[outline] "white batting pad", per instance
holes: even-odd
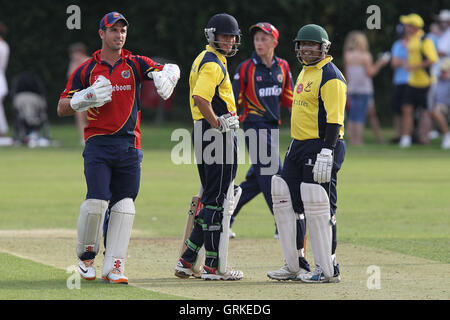
[[[229,232],[230,220],[236,206],[237,202],[241,196],[242,190],[239,186],[236,192],[236,196],[234,189],[234,179],[230,184],[226,196],[223,203],[222,231],[220,234],[218,256],[219,260],[218,269],[219,273],[225,273],[227,268],[228,247],[229,241]]]
[[[274,215],[278,230],[279,237],[282,250],[285,261],[288,267],[291,272],[297,272],[301,269],[299,267],[298,252],[296,248],[296,216],[293,209],[291,197],[288,185],[279,175],[273,175],[271,182],[273,209]]]
[[[135,208],[133,200],[130,198],[125,198],[116,203],[111,209],[107,234],[106,241],[106,247],[104,261],[102,271],[102,276],[107,276],[113,268],[117,268],[123,272],[124,268],[124,264],[127,256],[127,251],[131,234],[135,213]]]
[[[332,277],[334,274],[334,269],[331,256],[332,246],[332,230],[330,208],[329,199],[325,189],[320,184],[301,183],[300,190],[305,212],[307,229],[309,229],[309,233],[310,241],[316,265],[319,265],[326,277]]]
[[[108,207],[108,202],[103,200],[93,199],[87,199],[80,205],[80,212],[78,220],[77,233],[77,254],[79,258],[84,253],[89,252],[98,253],[102,233],[101,232],[105,213]]]

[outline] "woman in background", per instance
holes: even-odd
[[[374,64],[372,55],[369,50],[368,42],[364,33],[360,31],[351,31],[347,36],[344,43],[344,49],[343,58],[345,74],[348,86],[348,96],[350,108],[348,115],[347,128],[349,143],[353,145],[363,145],[362,140],[366,117],[369,103],[373,97],[374,92],[372,79],[379,71],[383,67],[389,62],[390,54],[383,54]]]

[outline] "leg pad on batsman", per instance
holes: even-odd
[[[93,199],[87,199],[81,204],[77,230],[78,239],[77,242],[77,254],[80,260],[87,260],[94,259],[98,252],[102,234],[101,232],[105,213],[108,207],[108,202],[103,200]]]
[[[242,193],[242,189],[239,186],[235,188],[233,180],[228,189],[226,197],[223,204],[222,229],[220,236],[219,245],[219,263],[218,267],[219,273],[225,273],[227,270],[227,264],[228,248],[229,240],[230,220],[236,206],[239,200]]]
[[[296,232],[297,218],[292,205],[292,201],[288,185],[283,178],[278,175],[274,175],[272,178],[272,196],[274,216],[277,225],[282,252],[287,266],[287,270],[292,273],[293,276],[300,271],[299,262],[299,254],[296,245],[297,237]]]
[[[132,227],[135,215],[135,208],[133,200],[130,198],[125,198],[116,203],[111,209],[107,235],[105,255],[102,271],[102,277],[103,279],[112,283],[128,283],[128,279],[123,275],[124,271],[124,267],[127,255],[127,251],[131,235]]]
[[[334,274],[334,268],[332,258],[332,228],[329,198],[325,189],[320,184],[301,183],[301,196],[304,207],[307,227],[309,230],[309,236],[315,262],[315,264],[319,266],[326,277],[331,278]]]

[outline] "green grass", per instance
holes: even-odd
[[[374,148],[365,150],[351,150],[346,158],[339,182],[340,206],[338,217],[339,223],[344,225],[340,234],[341,241],[347,241],[391,250],[444,262],[450,262],[448,233],[449,229],[450,207],[449,199],[446,193],[450,188],[450,177],[449,156],[448,152],[432,149],[392,150],[392,147]]]
[[[180,297],[160,293],[129,286],[115,286],[99,281],[80,281],[78,287],[76,280],[70,278],[74,273],[47,266],[42,264],[19,258],[12,255],[0,252],[0,259],[5,266],[14,266],[14,268],[9,267],[0,281],[0,298],[7,300],[25,300],[29,299],[52,300],[56,299],[63,300],[97,300],[97,299],[120,300],[126,299],[131,300],[155,300],[180,299]]]
[[[338,179],[338,229],[340,241],[365,244],[443,261],[449,261],[448,241],[450,203],[445,191],[450,189],[450,153],[439,149],[438,142],[430,146],[414,146],[408,150],[400,150],[397,146],[368,143],[365,147],[348,147],[346,157]],[[22,147],[0,149],[0,175],[2,179],[0,190],[0,209],[4,214],[0,215],[1,229],[74,228],[80,203],[86,192],[83,171],[82,147],[77,145],[77,132],[73,126],[53,126],[53,137],[61,143],[61,148],[31,149]],[[185,209],[190,198],[197,190],[199,181],[195,165],[173,165],[170,158],[170,150],[177,142],[170,142],[170,135],[173,129],[181,126],[166,128],[143,127],[143,141],[144,154],[140,194],[136,202],[137,209],[136,226],[156,236],[178,236],[184,222]],[[274,232],[272,220],[261,195],[242,209],[236,221],[235,230],[244,237],[257,238]],[[290,139],[287,130],[281,133],[281,151],[282,157]],[[240,164],[236,182],[243,181],[249,164]]]
[[[446,263],[450,262],[449,244],[450,199],[450,152],[440,150],[438,140],[427,146],[416,146],[404,151],[393,145],[376,145],[369,134],[365,136],[368,143],[363,147],[348,147],[346,157],[338,179],[338,243],[370,247]],[[75,126],[53,126],[52,137],[60,142],[60,148],[29,149],[25,147],[0,148],[0,230],[45,229],[76,229],[79,207],[86,193],[83,171],[82,147],[78,145],[78,139]],[[167,128],[156,128],[149,126],[142,127],[144,156],[140,191],[136,204],[137,212],[134,227],[149,237],[164,238],[180,237],[185,223],[187,208],[191,197],[198,189],[199,180],[195,165],[173,165],[170,156],[170,149],[178,142],[170,142],[171,130],[181,126],[173,125]],[[8,299],[95,299],[99,297],[115,299],[120,297],[120,292],[100,283],[86,284],[86,291],[67,290],[65,283],[68,276],[65,271],[1,253],[0,259],[14,265],[14,272],[1,282],[0,297]],[[251,239],[272,238],[274,230],[273,219],[263,199],[260,195],[241,210],[233,229],[241,239]],[[169,296],[161,296],[136,288],[120,288],[127,291],[127,299],[173,299]],[[287,130],[283,130],[280,138],[282,158],[290,140]],[[249,165],[243,164],[239,166],[236,182],[240,183],[244,178]],[[384,134],[387,139],[392,132],[385,129]],[[43,278],[32,276],[39,270]]]

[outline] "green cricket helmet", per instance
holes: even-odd
[[[313,24],[309,24],[300,28],[295,39],[294,38],[295,46],[295,50],[297,58],[301,63],[304,63],[304,60],[301,54],[300,45],[300,41],[306,41],[315,42],[320,44],[320,50],[317,50],[317,60],[308,64],[313,64],[317,62],[321,59],[323,53],[327,54],[331,45],[328,35],[325,29],[319,25]]]

